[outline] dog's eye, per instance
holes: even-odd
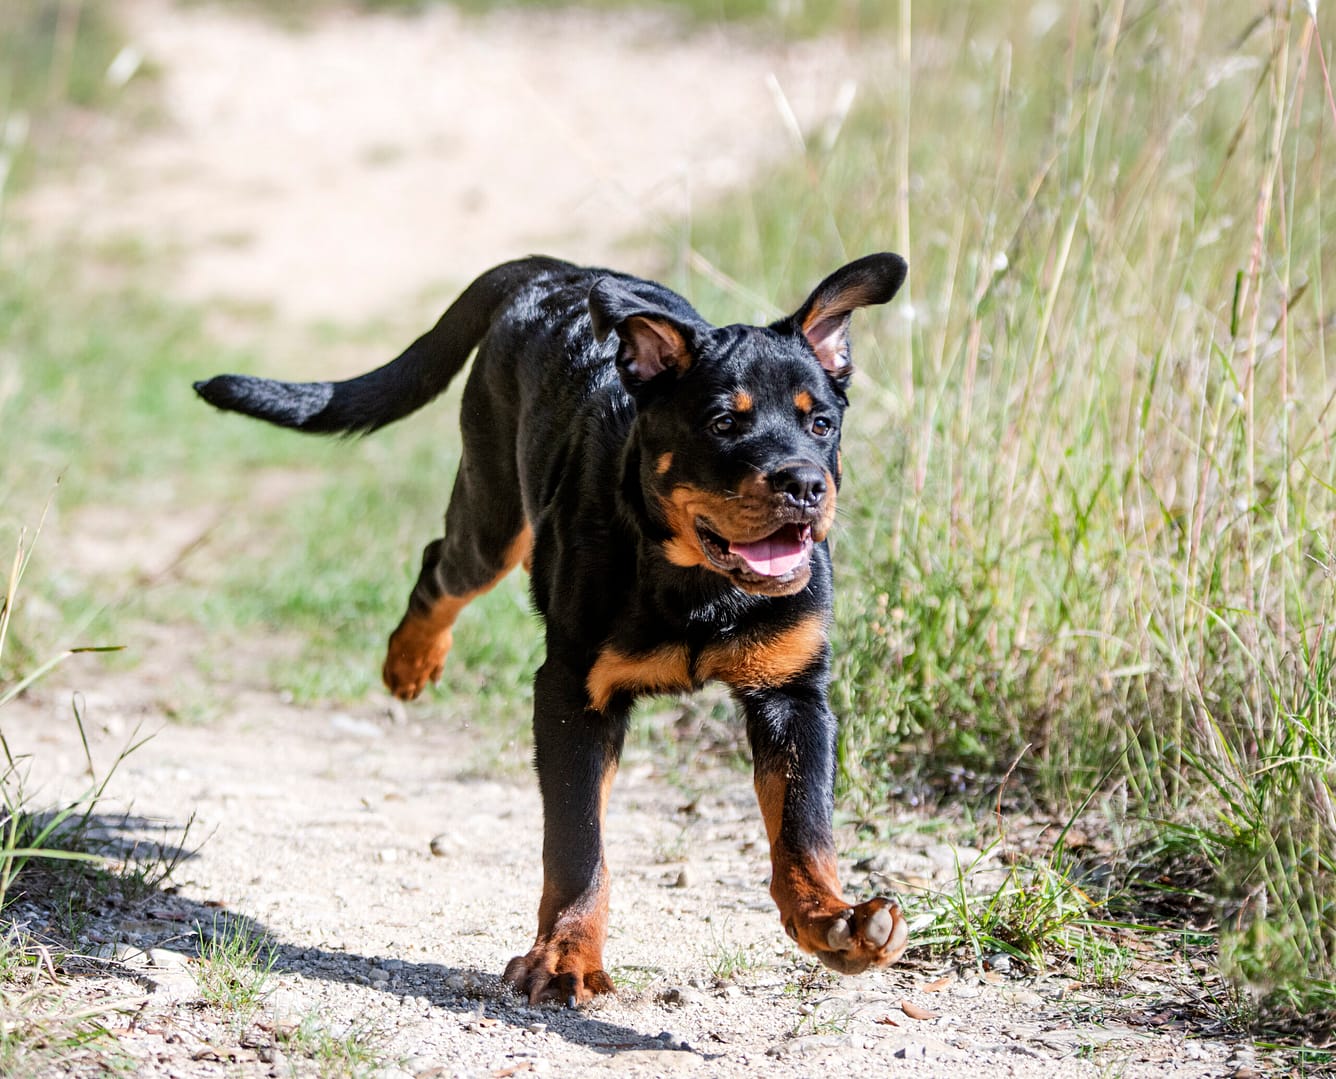
[[[716,434],[721,435],[729,434],[735,430],[737,425],[735,418],[731,415],[727,414],[723,414],[712,420],[709,426],[711,431]]]
[[[825,437],[832,433],[834,426],[831,420],[824,417],[817,417],[812,421],[811,430],[814,435],[818,437]]]

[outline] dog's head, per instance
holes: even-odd
[[[676,566],[702,568],[722,575],[743,590],[760,595],[789,595],[802,590],[810,580],[812,548],[824,540],[834,520],[840,475],[840,432],[852,368],[848,331],[853,310],[891,300],[904,280],[907,264],[895,254],[875,254],[855,261],[824,279],[794,314],[767,327],[743,326],[712,327],[610,278],[600,279],[590,292],[589,303],[595,333],[601,340],[614,332],[618,339],[617,369],[638,407],[636,440],[640,453],[639,487],[646,510],[662,532],[665,557]]]

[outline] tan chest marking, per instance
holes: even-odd
[[[826,643],[826,621],[822,614],[814,613],[792,627],[772,636],[758,640],[741,639],[710,646],[704,650],[697,665],[697,672],[702,679],[716,679],[737,688],[752,689],[783,685],[810,667]]]
[[[687,647],[683,644],[666,644],[645,653],[628,654],[608,645],[602,649],[585,681],[592,709],[604,711],[617,692],[649,693],[690,691],[699,682],[716,679],[736,688],[751,689],[781,686],[808,669],[819,656],[826,643],[826,623],[823,615],[817,612],[778,634],[759,640],[746,638],[709,646],[702,651],[693,669]]]
[[[687,648],[682,644],[667,644],[646,653],[628,654],[610,646],[604,646],[587,677],[587,689],[591,705],[596,711],[604,711],[617,692],[672,692],[692,689]]]

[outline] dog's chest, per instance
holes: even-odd
[[[816,612],[784,626],[768,626],[730,635],[721,635],[705,643],[670,641],[643,649],[630,649],[609,642],[601,648],[585,681],[592,707],[603,711],[615,695],[682,692],[698,688],[706,682],[717,680],[738,689],[757,689],[784,685],[812,666],[825,648],[826,624],[823,614]]]

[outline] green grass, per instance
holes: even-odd
[[[312,1063],[320,1079],[362,1079],[382,1072],[389,1062],[384,1047],[386,1036],[372,1025],[355,1025],[340,1033],[333,1031],[319,1015],[313,1014],[303,1018],[299,1024],[279,1036],[280,1044],[287,1053],[304,1058]]]
[[[10,929],[0,937],[0,1073],[11,1077],[60,1074],[73,1064],[94,1056],[106,1071],[130,1067],[130,1062],[119,1052],[109,1027],[124,1023],[126,1015],[132,1014],[138,1002],[101,1000],[92,1005],[72,999],[67,990],[58,983],[52,971],[50,955]]]
[[[843,31],[854,33],[886,25],[893,7],[882,0],[663,0],[651,6],[679,14],[696,24],[711,25],[721,22],[738,22],[774,32],[789,34],[810,34]],[[510,9],[521,10],[529,8],[584,8],[607,11],[624,11],[629,5],[622,0],[476,0],[458,0],[458,6],[471,11],[481,12]],[[378,0],[383,7],[404,0]]]
[[[373,439],[351,442],[308,438],[216,413],[194,397],[192,381],[225,370],[277,372],[282,361],[221,349],[206,334],[198,312],[180,309],[134,286],[104,292],[87,285],[69,253],[25,262],[24,274],[0,272],[0,319],[10,330],[0,358],[0,429],[24,430],[23,453],[0,458],[0,500],[34,517],[60,481],[55,502],[58,530],[77,534],[82,509],[92,506],[156,507],[163,516],[193,512],[213,521],[184,571],[161,581],[81,579],[50,542],[37,552],[30,587],[55,618],[33,619],[12,641],[11,672],[64,643],[72,625],[89,633],[109,633],[114,618],[191,619],[217,633],[281,630],[305,642],[299,656],[277,660],[267,675],[300,700],[357,699],[376,686],[385,640],[403,611],[424,544],[438,534],[458,451],[457,434],[433,416],[417,417]],[[497,705],[524,699],[540,639],[519,575],[469,610],[443,691],[457,696],[485,688]],[[132,543],[155,543],[138,509],[124,522]],[[252,496],[272,480],[277,493],[268,499]],[[457,409],[457,392],[439,407]],[[82,317],[67,317],[72,302]]]
[[[716,927],[713,923],[710,928],[710,950],[704,957],[704,961],[716,983],[727,983],[747,976],[759,967],[761,961],[750,946],[739,943],[731,937],[728,923],[726,919]]]
[[[440,422],[429,416],[362,443],[325,443],[288,434],[286,456],[301,455],[317,478],[310,488],[258,522],[271,538],[255,561],[239,560],[227,567],[216,592],[205,599],[204,620],[281,627],[300,633],[306,645],[300,658],[280,661],[271,674],[300,700],[357,699],[379,684],[379,668],[388,634],[401,616],[416,577],[422,546],[441,533],[441,517],[457,459],[457,435],[440,438]],[[457,643],[439,692],[452,696],[485,692],[495,699],[511,701],[526,694],[542,635],[529,609],[524,574],[517,574],[462,615]],[[206,415],[206,422],[235,427],[254,426],[236,418]],[[453,395],[441,408],[447,413],[458,404]]]
[[[139,62],[116,64],[123,43],[105,0],[24,0],[0,6],[0,239],[4,233],[6,196],[11,190],[32,177],[34,160],[51,155],[58,147],[59,116],[72,110],[99,107],[114,99],[141,70]]]
[[[107,91],[105,73],[118,48],[118,36],[104,6],[96,0],[28,0],[0,8],[0,118],[20,111],[39,112],[68,105],[91,106],[103,101]]]
[[[804,163],[696,222],[676,243],[684,283],[706,311],[752,318],[757,303],[703,270],[713,267],[788,305],[843,258],[886,247],[909,256],[908,307],[858,320],[861,368],[845,451],[848,473],[839,550],[836,704],[845,721],[841,762],[845,798],[874,807],[911,772],[932,776],[955,764],[998,774],[1019,754],[1026,784],[1061,813],[1102,789],[1115,793],[1136,819],[1178,821],[1217,865],[1225,960],[1238,977],[1327,1007],[1336,972],[1336,828],[1330,811],[1336,754],[1331,700],[1336,512],[1329,346],[1332,101],[1306,10],[1227,4],[1189,10],[1112,6],[1038,25],[1020,9],[980,4],[915,5],[894,74],[862,89],[859,106],[831,148],[814,145]],[[1323,49],[1336,38],[1324,7]]]
[[[76,706],[72,718],[80,735],[91,786],[73,800],[54,805],[37,803],[28,784],[30,758],[16,750],[4,733],[5,710],[23,692],[75,652],[96,648],[64,651],[24,672],[0,682],[0,1075],[46,1074],[62,1070],[88,1050],[110,1065],[120,1056],[105,1023],[118,1012],[132,1010],[125,1001],[101,1000],[92,1005],[76,1000],[57,974],[52,943],[4,918],[5,910],[17,897],[40,907],[68,944],[80,934],[92,910],[101,907],[109,896],[130,897],[161,886],[183,854],[181,848],[163,844],[125,856],[117,866],[110,857],[109,844],[94,835],[104,792],[119,763],[140,744],[129,744],[99,779],[93,764],[81,716]],[[0,661],[4,660],[19,599],[19,588],[31,557],[32,545],[21,539],[0,595]]]
[[[244,1032],[268,995],[267,986],[277,955],[272,946],[243,920],[219,916],[210,929],[199,928],[199,959],[191,968],[203,1001],[229,1017],[238,1035]]]
[[[660,0],[640,6],[623,0],[356,0],[356,5],[365,11],[410,14],[446,4],[476,15],[500,12],[546,11],[580,9],[615,13],[639,6],[680,16],[686,25],[709,26],[722,22],[734,22],[775,35],[810,35],[839,32],[855,34],[887,26],[895,8],[881,0]],[[314,15],[341,6],[330,0],[223,0],[299,26]]]
[[[1082,978],[1097,966],[1103,971],[1111,954],[1100,934],[1111,926],[1099,916],[1107,898],[1079,882],[1072,860],[1058,853],[1048,859],[1029,865],[1012,864],[1006,869],[1001,882],[982,889],[973,878],[980,864],[957,864],[953,889],[911,904],[911,917],[918,921],[920,911],[931,919],[915,936],[915,945],[940,954],[963,956],[975,969],[985,969],[985,961],[1002,954],[1035,971],[1068,960]]]

